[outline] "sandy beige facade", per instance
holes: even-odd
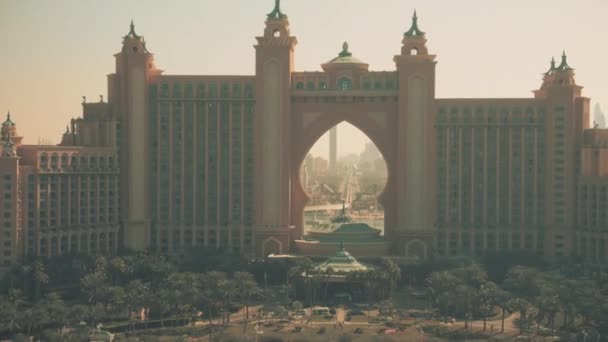
[[[400,45],[396,40],[395,71],[371,72],[369,65],[353,56],[346,42],[338,56],[321,65],[321,72],[300,72],[294,69],[297,40],[277,1],[255,46],[255,76],[170,76],[157,68],[144,40],[132,26],[116,59],[116,71],[108,76],[108,102],[85,103],[83,118],[74,121],[60,147],[49,147],[48,153],[83,153],[115,154],[120,197],[118,247],[175,254],[196,246],[226,248],[257,256],[298,252],[293,242],[303,237],[303,210],[309,199],[300,180],[301,165],[313,144],[336,124],[345,121],[360,129],[373,141],[386,161],[389,179],[379,198],[385,210],[385,247],[378,249],[392,255],[423,258],[468,254],[478,255],[499,250],[524,250],[546,256],[579,254],[599,261],[607,258],[608,231],[604,214],[608,200],[608,133],[589,126],[589,99],[584,97],[564,54],[558,66],[554,61],[531,98],[475,99],[440,99],[435,96],[436,56],[429,53],[426,34],[420,30],[416,14]],[[28,171],[10,165],[23,162],[28,154],[39,155],[44,148],[17,148],[21,161],[14,157],[0,158],[0,166],[8,175]],[[34,254],[53,254],[54,246],[43,249],[39,238]],[[19,239],[19,222],[11,226],[11,239]],[[30,242],[16,243],[27,251]]]

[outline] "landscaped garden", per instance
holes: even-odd
[[[236,255],[223,255],[200,251],[210,263],[201,264],[196,256],[172,260],[161,256],[137,255],[118,257],[77,257],[54,260],[36,259],[6,275],[2,282],[5,295],[0,298],[0,334],[15,341],[25,340],[25,336],[32,335],[47,341],[80,341],[91,337],[102,338],[111,336],[119,341],[351,341],[416,341],[423,337],[426,341],[469,340],[506,340],[520,338],[542,341],[558,336],[563,340],[584,338],[589,342],[608,332],[608,273],[605,267],[567,261],[558,264],[536,260],[489,256],[483,259],[447,259],[424,263],[385,258],[375,262],[368,272],[356,272],[332,279],[333,270],[318,272],[313,261],[303,258],[288,261],[248,260]]]

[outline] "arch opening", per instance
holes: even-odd
[[[343,209],[354,223],[363,223],[384,233],[384,209],[378,197],[384,192],[388,179],[388,170],[387,163],[379,148],[362,130],[348,122],[342,121],[325,132],[309,149],[300,164],[299,171],[299,178],[301,186],[308,198],[303,210],[303,229],[305,235],[328,226],[334,218],[342,214]]]

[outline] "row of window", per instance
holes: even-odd
[[[28,241],[26,249],[28,255],[55,256],[69,253],[80,252],[88,253],[97,252],[112,252],[116,250],[117,237],[116,233],[112,232],[108,233],[103,232],[98,234],[86,234],[47,238],[42,238],[35,240],[32,236]],[[36,241],[38,246],[36,250]]]
[[[42,169],[50,169],[54,170],[61,169],[70,169],[74,170],[81,169],[94,169],[98,168],[103,170],[106,169],[114,169],[118,168],[118,163],[116,163],[114,156],[80,156],[75,154],[71,155],[64,153],[60,155],[56,153],[50,155],[46,153],[41,153],[39,157],[39,167]]]
[[[436,244],[437,254],[441,256],[452,255],[468,254],[472,253],[480,255],[488,251],[503,250],[527,250],[536,252],[542,255],[544,248],[544,236],[541,234],[534,234],[532,233],[524,234],[501,232],[503,233],[459,233],[443,233],[439,232],[437,236]]]
[[[220,230],[210,229],[200,230],[202,229],[193,230],[187,229],[183,231],[177,230],[158,229],[159,227],[153,226],[151,230],[151,248],[156,251],[160,251],[164,253],[179,253],[188,248],[196,246],[206,246],[215,247],[219,244],[221,248],[232,247],[235,252],[242,249],[250,251],[253,240],[253,233],[250,227],[243,229],[236,227],[220,227]]]
[[[215,224],[219,222],[226,224],[251,222],[253,218],[252,200],[253,196],[253,105],[240,103],[196,102],[198,103],[161,102],[151,101],[151,149],[151,206],[156,220],[163,223],[206,224]]]
[[[504,127],[499,129],[482,127],[460,127],[438,126],[437,131],[437,174],[438,180],[437,217],[439,223],[507,224],[505,223],[539,224],[544,222],[544,136],[541,127]]]
[[[505,108],[507,107],[487,107],[479,106],[474,108],[468,107],[450,107],[452,108],[441,107],[437,113],[436,122],[439,123],[508,123],[531,124],[537,125],[544,122],[545,112],[543,108],[536,108],[529,106],[525,108],[521,107]]]
[[[207,98],[241,98],[252,99],[254,96],[254,88],[252,83],[246,82],[220,82],[219,84],[215,82],[194,84],[192,83],[186,83],[184,84],[177,82],[170,83],[162,80],[160,84],[154,84],[150,86],[150,96],[153,98],[164,98],[185,99],[196,98],[200,99]]]

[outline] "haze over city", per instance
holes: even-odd
[[[438,2],[389,0],[375,1],[362,0],[340,1],[311,0],[307,1],[284,0],[281,7],[289,16],[292,29],[298,39],[295,62],[296,70],[317,70],[340,51],[343,42],[348,41],[353,55],[368,63],[373,70],[395,70],[392,56],[399,52],[401,34],[408,27],[413,9],[417,9],[424,31],[428,34],[430,52],[438,55],[436,97],[527,97],[538,87],[553,55],[558,59],[565,48],[579,84],[584,86],[585,96],[608,107],[608,89],[604,67],[608,49],[605,26],[608,1],[596,0],[576,2],[545,0],[500,2],[479,0]],[[182,0],[175,7],[164,1],[128,2],[116,0],[98,1],[41,0],[37,1],[4,0],[0,2],[0,40],[4,42],[0,63],[3,74],[0,78],[0,112],[9,110],[17,117],[26,143],[34,144],[41,138],[57,143],[69,119],[81,113],[81,95],[95,102],[100,94],[107,96],[105,75],[115,71],[113,54],[119,51],[121,38],[127,32],[132,18],[139,33],[145,37],[150,51],[156,55],[157,64],[169,74],[223,74],[249,75],[254,73],[254,37],[264,27],[261,20],[268,11],[266,1],[224,0]],[[367,139],[356,129],[344,126],[339,133],[339,155],[361,152]],[[327,158],[326,136],[312,152]]]

